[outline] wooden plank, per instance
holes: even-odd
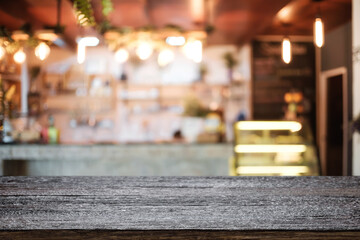
[[[360,236],[360,177],[0,177],[0,236],[11,236],[15,239],[25,233],[45,236],[50,231],[56,231],[59,235],[58,239],[62,239],[60,233],[74,234],[78,234],[77,230],[85,231],[89,235],[89,239],[97,234],[131,234],[122,231],[136,231],[140,234],[143,230],[150,230],[157,239],[168,239],[166,231],[175,231],[174,235],[189,234],[200,236],[205,232],[214,238],[221,238],[222,231],[233,236],[255,236],[263,236],[255,234],[273,234],[277,233],[285,239],[296,236],[295,231],[301,231],[312,239],[313,234],[322,234],[328,239],[329,234],[323,231],[331,231],[344,237]],[[92,230],[97,230],[95,234]]]
[[[74,240],[79,239],[93,240],[98,239],[118,239],[129,240],[138,239],[157,240],[161,239],[165,240],[185,240],[192,239],[205,240],[212,239],[251,240],[255,240],[263,239],[267,240],[272,239],[288,240],[299,239],[304,240],[325,239],[330,240],[359,239],[360,233],[352,231],[348,232],[324,232],[306,231],[302,232],[292,231],[201,231],[197,230],[185,231],[129,231],[99,230],[90,231],[84,230],[62,230],[58,231],[50,230],[37,231],[34,230],[30,231],[17,231],[5,232],[0,231],[0,239],[13,240],[46,239],[57,240],[70,239]]]

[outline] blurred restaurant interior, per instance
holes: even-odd
[[[0,2],[0,175],[31,175],[35,176],[84,175],[168,176],[172,175],[209,176],[251,176],[262,175],[283,176],[360,175],[360,1],[356,0],[88,0],[19,0]]]

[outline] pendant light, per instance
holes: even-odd
[[[20,49],[15,53],[13,57],[15,62],[19,64],[22,64],[26,59],[26,55],[23,50],[22,48]]]
[[[162,49],[158,56],[158,58],[157,60],[160,67],[163,67],[167,65],[173,61],[175,57],[174,52],[172,50],[168,49],[164,49],[163,51]]]
[[[2,46],[0,46],[0,60],[1,60],[5,57],[6,53],[6,51],[4,47]]]
[[[119,63],[123,63],[127,61],[129,57],[129,52],[124,48],[119,48],[115,53],[115,60]]]
[[[314,42],[317,47],[321,48],[323,46],[324,42],[324,26],[321,17],[316,17],[314,24]]]
[[[46,43],[42,42],[35,48],[35,56],[41,60],[42,61],[47,58],[50,53],[50,48]]]
[[[317,47],[321,48],[324,44],[324,25],[321,16],[320,12],[320,8],[319,6],[317,14],[315,18],[314,25],[314,43]],[[320,3],[323,0],[315,0],[313,1],[318,2],[319,5]]]
[[[136,55],[142,60],[144,60],[149,59],[153,52],[153,48],[152,45],[148,42],[146,41],[144,41],[140,43],[136,50]]]
[[[288,37],[284,37],[282,43],[282,58],[285,63],[288,64],[290,63],[292,57],[291,50],[291,43]]]

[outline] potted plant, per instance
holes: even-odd
[[[234,56],[232,52],[226,52],[223,56],[223,58],[225,62],[225,64],[228,69],[228,73],[229,81],[232,82],[233,78],[233,68],[237,65],[238,61],[237,60]]]

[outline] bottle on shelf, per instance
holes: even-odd
[[[48,120],[49,124],[49,126],[47,130],[47,139],[49,144],[57,144],[59,141],[59,131],[54,125],[54,117],[51,115],[50,115]]]

